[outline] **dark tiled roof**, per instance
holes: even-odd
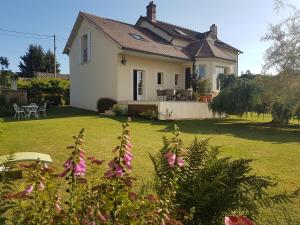
[[[210,31],[203,33],[159,21],[153,22],[149,21],[146,17],[140,17],[139,21],[141,20],[145,20],[172,36],[188,40],[192,43],[184,48],[174,46],[146,28],[142,28],[138,24],[133,25],[97,16],[86,13],[80,12],[71,34],[64,50],[67,55],[72,42],[75,37],[74,33],[76,33],[76,26],[78,26],[78,22],[84,18],[94,25],[112,39],[120,48],[124,49],[170,57],[187,60],[190,60],[195,57],[198,58],[203,58],[216,57],[235,61],[221,49],[226,48],[235,51],[239,51],[239,50],[219,40],[213,41],[209,41],[208,38]],[[131,34],[140,35],[143,40],[135,39]]]
[[[176,37],[192,40],[197,40],[202,39],[209,35],[210,31],[205,32],[203,33],[195,31],[179,26],[164,22],[160,21],[152,22],[147,19],[147,17],[140,17],[144,20],[146,20],[151,23],[155,26],[163,30],[169,34]],[[176,30],[184,31],[183,32],[188,35],[183,35],[181,34],[177,31]]]
[[[202,40],[196,41],[187,46],[185,49],[190,55],[191,58],[195,57],[198,58],[214,58],[214,57],[232,61],[236,61],[237,60],[233,58],[216,45],[216,42],[211,40],[204,39]]]
[[[100,17],[85,13],[79,13],[86,18],[94,24],[105,33],[121,47],[125,49],[133,50],[161,55],[166,56],[184,59],[189,59],[188,55],[183,52],[181,48],[173,46],[168,43],[152,32],[144,28],[138,27],[134,25],[128,24],[113,20]],[[129,34],[136,34],[142,36],[145,40],[141,41],[134,38]]]

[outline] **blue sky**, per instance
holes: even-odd
[[[287,9],[281,11],[277,15],[274,9],[274,0],[184,0],[156,0],[157,8],[157,19],[203,32],[208,30],[211,24],[215,23],[218,27],[219,38],[224,41],[238,48],[244,52],[240,57],[240,71],[249,69],[253,72],[260,73],[263,60],[263,54],[268,44],[261,41],[261,37],[267,32],[268,24],[278,22],[290,13]],[[33,0],[19,1],[21,0],[8,0],[1,3],[0,24],[0,29],[14,30],[32,33],[48,34],[51,35],[55,34],[60,37],[67,38],[71,30],[79,11],[84,11],[101,16],[134,24],[140,15],[146,15],[146,6],[150,0],[53,0],[49,1]],[[10,62],[10,69],[17,72],[20,58],[25,52],[29,44],[38,44],[42,45],[44,49],[53,48],[53,41],[49,39],[40,39],[9,36],[19,34],[8,33],[0,30],[0,56],[7,56]],[[69,72],[68,57],[62,54],[66,39],[58,39],[57,44],[57,56],[61,66],[61,70],[64,74]],[[300,8],[300,0],[290,0],[289,2]]]

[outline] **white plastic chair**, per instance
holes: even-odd
[[[46,117],[47,103],[46,101],[44,104],[44,105],[39,107],[38,112],[43,113],[43,116]]]
[[[18,120],[19,120],[21,116],[22,119],[22,117],[26,118],[26,114],[24,109],[20,108],[17,104],[14,103],[13,105],[15,112],[14,118],[15,120],[17,116]]]

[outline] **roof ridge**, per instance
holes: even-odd
[[[80,13],[84,14],[88,16],[92,16],[97,17],[102,19],[111,21],[127,25],[135,27],[135,25],[133,24],[128,23],[117,20],[104,17],[100,16],[85,12],[80,11]]]
[[[194,30],[190,28],[187,28],[182,26],[176,25],[171,23],[158,20],[157,21],[157,22],[164,23],[164,24],[173,26],[178,28],[187,30],[193,32],[203,34],[207,32],[202,32]]]

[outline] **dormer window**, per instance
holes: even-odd
[[[175,31],[181,35],[186,36],[188,36],[186,33],[179,29],[178,28],[174,28]]]
[[[131,36],[137,40],[144,41],[146,40],[141,36],[141,35],[133,33],[132,34],[130,33]]]

